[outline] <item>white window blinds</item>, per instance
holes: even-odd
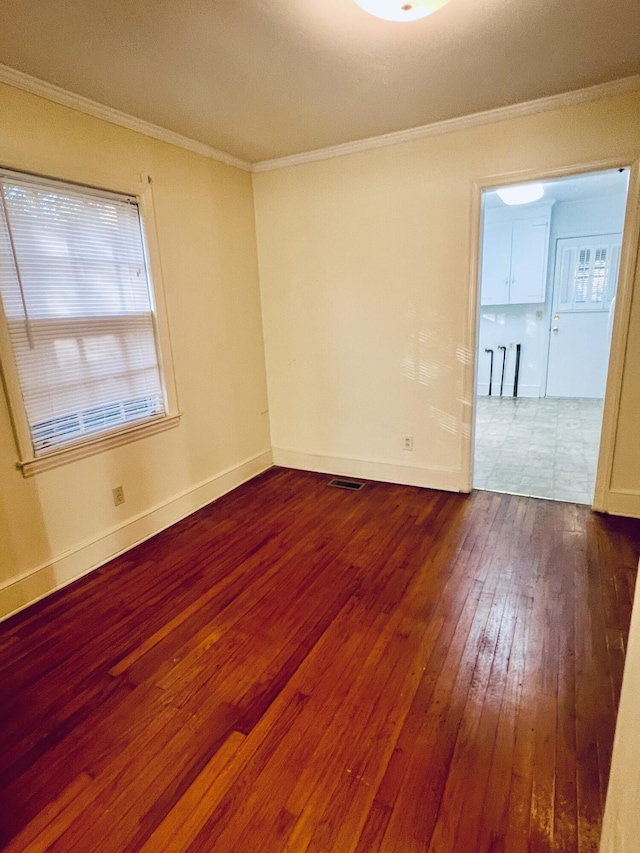
[[[0,171],[0,293],[36,457],[61,446],[165,414],[165,405],[155,337],[155,323],[138,207],[134,199]]]
[[[556,310],[577,312],[590,311],[608,311],[615,292],[619,270],[621,243],[619,234],[572,239],[564,238],[558,241],[557,272],[559,286],[556,299]]]

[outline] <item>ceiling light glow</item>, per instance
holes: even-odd
[[[397,22],[410,22],[425,17],[443,7],[450,0],[354,0],[362,9],[372,15],[385,20]]]
[[[508,205],[518,205],[530,203],[538,200],[542,198],[544,194],[544,186],[540,183],[527,184],[504,187],[496,190],[497,194],[504,203]]]

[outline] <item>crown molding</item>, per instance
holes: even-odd
[[[334,158],[350,154],[468,129],[519,117],[526,116],[626,93],[640,89],[640,74],[568,92],[437,122],[413,128],[274,159],[252,163],[251,172],[259,173]]]
[[[432,123],[417,127],[273,159],[251,163],[180,134],[138,118],[7,66],[0,63],[0,82],[119,126],[148,136],[245,171],[259,173],[338,157],[350,154],[458,131],[595,100],[603,97],[619,95],[640,89],[640,74],[560,94]]]
[[[182,135],[102,104],[2,64],[0,64],[0,83],[4,83],[27,92],[119,126],[148,136],[245,171],[251,171],[251,164],[239,158]]]

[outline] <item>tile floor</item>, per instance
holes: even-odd
[[[489,397],[477,397],[474,479],[474,488],[588,504],[592,504],[602,418],[602,401],[580,399]]]

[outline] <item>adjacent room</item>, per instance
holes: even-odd
[[[628,169],[619,169],[497,189],[483,194],[479,320],[477,351],[476,409],[473,483],[476,488],[591,504],[593,500],[618,279],[629,173]]]
[[[638,853],[640,608],[634,603],[640,542],[640,11],[637,0],[614,4],[476,0],[343,0],[173,4],[114,0],[5,0],[0,52],[0,845],[7,853],[46,850],[62,853],[285,853]],[[509,204],[501,196],[533,187],[536,197]]]

